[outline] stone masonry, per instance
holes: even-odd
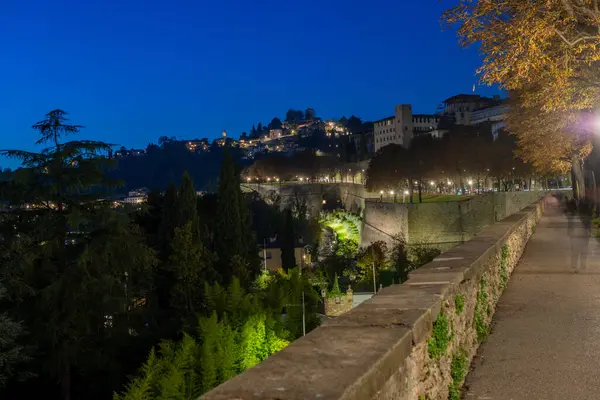
[[[332,399],[359,400],[370,399],[443,400],[457,397],[469,364],[480,344],[487,336],[496,304],[535,227],[543,212],[545,201],[541,200],[517,213],[485,228],[469,241],[446,252],[432,262],[411,273],[408,282],[386,288],[351,311],[321,326],[270,357],[266,361],[221,385],[202,397],[207,400],[254,399],[302,400],[311,399]]]

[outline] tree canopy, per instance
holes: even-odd
[[[509,119],[509,129],[517,135],[520,148],[519,155],[541,172],[555,171],[563,172],[586,157],[591,150],[589,138],[590,134],[589,111],[596,109],[600,95],[600,73],[597,65],[600,60],[600,11],[595,0],[561,0],[539,1],[508,0],[504,1],[461,0],[458,5],[447,10],[442,18],[448,25],[457,25],[460,44],[464,46],[477,45],[484,59],[478,71],[482,82],[489,85],[497,84],[511,92],[511,105]]]

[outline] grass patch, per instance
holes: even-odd
[[[442,309],[438,315],[436,320],[433,325],[432,337],[428,341],[428,353],[431,359],[438,359],[445,353],[447,348],[450,341],[449,327],[449,323]]]
[[[488,302],[488,298],[486,290],[487,282],[484,275],[481,280],[480,287],[477,294],[477,298],[475,306],[474,317],[474,323],[477,335],[478,342],[482,342],[487,338],[489,331],[489,326],[485,323],[486,318],[484,313],[489,313],[491,309],[490,308]]]
[[[469,200],[474,196],[470,195],[442,195],[422,194],[422,203],[448,202],[452,202]],[[415,197],[417,203],[418,201],[418,194]]]
[[[464,305],[465,299],[463,294],[458,294],[454,296],[454,300],[456,311],[456,312],[459,316],[462,312],[464,308]]]
[[[535,234],[536,230],[536,226],[535,224],[531,226],[531,234]]]
[[[463,380],[466,376],[468,364],[468,359],[466,351],[464,349],[460,349],[453,357],[451,364],[451,372],[452,382],[449,387],[449,400],[461,400],[461,389]]]

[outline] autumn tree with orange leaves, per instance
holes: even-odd
[[[574,193],[578,198],[584,189],[583,174],[583,162],[592,149],[591,139],[596,123],[596,113],[600,98],[600,0],[459,0],[458,5],[447,10],[442,17],[443,22],[450,26],[458,26],[459,43],[463,46],[478,45],[483,61],[478,71],[482,83],[489,85],[496,84],[511,93],[511,109],[509,115],[509,128],[517,137],[520,149],[518,155],[541,172],[565,172],[571,169],[574,185]]]

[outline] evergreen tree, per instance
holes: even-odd
[[[250,134],[250,138],[253,139],[258,137],[257,132],[257,131],[254,125],[253,124]]]
[[[221,169],[218,193],[218,201],[217,220],[215,236],[215,248],[219,258],[220,272],[224,281],[228,282],[232,279],[232,274],[229,266],[232,256],[245,254],[242,241],[240,209],[239,205],[240,203],[241,192],[236,174],[235,166],[228,149],[226,149]]]
[[[196,230],[198,221],[197,220],[198,215],[197,210],[197,196],[192,177],[186,171],[183,175],[175,204],[176,220],[176,226],[181,227],[185,226],[190,221]]]
[[[20,378],[24,378],[28,376],[23,371],[23,364],[30,360],[25,348],[16,341],[24,334],[22,324],[11,319],[7,312],[0,315],[0,389],[4,387],[12,377],[16,375]],[[5,289],[0,286],[0,299],[5,298]]]
[[[294,221],[291,210],[288,208],[285,212],[283,229],[280,234],[280,243],[282,263],[282,267],[286,272],[291,269],[296,267],[295,250],[295,242]]]
[[[248,206],[241,192],[238,174],[235,164],[228,149],[226,149],[222,165],[218,192],[217,217],[215,236],[215,248],[219,261],[219,272],[224,282],[230,282],[234,274],[233,267],[241,265],[238,261],[232,264],[232,258],[237,255],[246,261],[248,272],[244,277],[248,277],[246,284],[251,281],[260,269],[257,246],[251,229],[252,221]]]
[[[195,237],[192,227],[192,222],[188,221],[182,228],[175,228],[175,232],[174,239],[171,246],[172,248],[168,263],[174,279],[174,283],[171,290],[171,304],[185,320],[194,319],[195,313],[200,311],[201,304],[203,283],[213,277],[212,267],[213,257],[207,249]]]
[[[37,348],[35,359],[41,379],[49,383],[59,382],[63,399],[69,400],[74,379],[85,379],[111,359],[115,344],[130,337],[130,333],[140,329],[129,316],[134,308],[134,301],[145,296],[149,283],[147,278],[155,261],[153,252],[144,244],[139,231],[126,214],[113,209],[112,203],[102,201],[106,192],[117,184],[105,175],[111,161],[105,156],[111,147],[102,142],[84,140],[62,141],[63,137],[78,133],[81,126],[68,124],[65,111],[55,110],[47,113],[46,118],[32,127],[41,134],[37,144],[49,146],[38,153],[16,150],[1,151],[0,155],[20,159],[24,168],[17,174],[7,197],[16,207],[6,214],[0,224],[0,247],[9,249],[20,242],[23,251],[3,255],[5,268],[0,272],[0,280],[4,282],[11,302],[9,312],[22,322],[27,333],[27,341]]]
[[[257,126],[257,131],[258,135],[262,134],[263,130],[262,124],[260,121]]]
[[[177,204],[177,190],[175,184],[171,183],[167,188],[164,198],[163,214],[159,232],[159,249],[165,257],[168,252],[170,244],[173,238],[174,229],[177,225],[177,217],[178,213],[176,208]]]

